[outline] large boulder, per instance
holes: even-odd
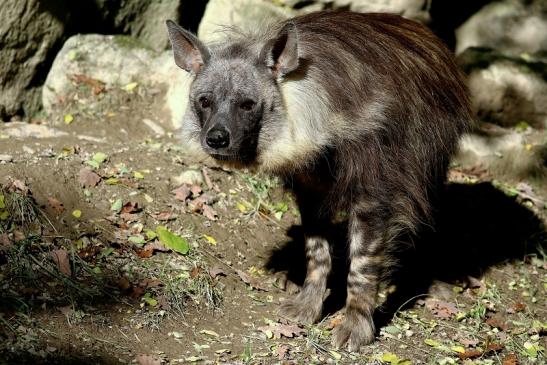
[[[3,0],[0,9],[0,67],[0,120],[7,119],[14,115],[31,115],[38,110],[40,103],[40,89],[46,75],[49,65],[53,58],[56,51],[61,47],[64,34],[64,19],[62,15],[50,13],[44,9],[44,2],[37,0]]]
[[[493,2],[485,6],[456,30],[456,53],[460,53],[470,47],[487,47],[496,49],[506,54],[517,55],[524,53],[534,53],[541,50],[547,50],[547,2],[543,0],[507,0]]]
[[[84,75],[88,78],[102,82],[107,89],[123,87],[135,82],[142,86],[153,87],[161,87],[166,90],[164,103],[158,108],[167,113],[165,119],[175,127],[180,126],[187,99],[189,83],[189,75],[175,65],[171,51],[157,52],[145,47],[136,39],[126,36],[77,35],[68,39],[54,61],[43,88],[42,101],[45,111],[51,113],[62,106],[67,97],[79,86],[73,82],[75,75]]]
[[[468,74],[468,83],[473,104],[479,118],[505,127],[511,127],[523,122],[539,129],[547,128],[547,59],[530,55],[522,57],[509,57],[492,50],[471,48],[458,57],[459,62]]]
[[[362,12],[383,12],[399,14],[407,18],[426,23],[429,22],[430,18],[428,0],[332,0],[321,0],[325,3],[333,3],[335,8],[348,8],[353,11]]]
[[[267,23],[285,19],[295,15],[297,13],[287,7],[276,6],[271,2],[263,0],[210,0],[207,5],[201,22],[199,26],[198,35],[202,40],[209,42],[217,41],[223,37],[222,30],[226,27],[235,26],[244,30],[253,29]]]

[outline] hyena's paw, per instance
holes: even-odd
[[[355,311],[348,311],[345,316],[345,318],[341,324],[334,328],[333,332],[332,343],[336,348],[340,348],[346,343],[347,343],[349,351],[354,352],[358,352],[361,346],[373,342],[375,337],[375,329],[373,321],[370,315],[365,316]]]
[[[323,299],[323,294],[318,291],[310,290],[308,288],[304,288],[297,296],[284,302],[280,307],[279,314],[284,317],[303,323],[314,323],[319,319],[322,313]]]
[[[288,273],[285,271],[281,272],[275,273],[275,277],[274,282],[275,286],[283,290],[289,294],[293,295],[299,293],[302,287],[298,285],[288,278]]]

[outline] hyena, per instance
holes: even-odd
[[[449,50],[424,26],[399,16],[379,13],[319,12],[301,16],[250,32],[228,30],[224,41],[207,45],[169,20],[167,26],[176,64],[193,75],[188,106],[183,122],[184,140],[190,148],[231,166],[246,167],[277,174],[295,194],[305,232],[307,274],[301,291],[293,299],[282,303],[282,313],[299,321],[312,322],[320,319],[327,280],[332,265],[329,243],[325,240],[334,214],[342,210],[348,213],[349,272],[347,278],[347,295],[344,321],[334,329],[333,342],[337,347],[347,343],[352,351],[374,340],[375,330],[372,318],[380,280],[387,266],[392,265],[391,253],[401,234],[413,234],[430,221],[434,196],[444,181],[450,156],[456,147],[459,136],[469,127],[472,118],[465,84]]]

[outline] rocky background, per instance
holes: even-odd
[[[489,124],[478,124],[480,130],[486,129],[493,140],[485,141],[483,132],[464,141],[462,157],[467,160],[479,157],[502,172],[517,168],[516,174],[544,168],[546,151],[544,144],[525,153],[524,161],[516,163],[498,158],[500,154],[522,155],[518,147],[523,144],[523,132],[542,131],[547,125],[547,2],[540,0],[466,1],[450,2],[435,0],[325,0],[308,1],[290,0],[160,0],[156,1],[92,0],[73,2],[66,0],[4,0],[0,10],[0,57],[3,61],[0,67],[0,117],[3,121],[20,120],[31,121],[47,115],[60,105],[75,86],[72,75],[84,75],[107,85],[126,85],[133,82],[160,87],[161,96],[155,106],[161,121],[171,127],[178,127],[183,113],[186,84],[186,75],[177,70],[171,59],[164,23],[165,19],[173,19],[205,40],[214,41],[219,35],[216,31],[220,25],[259,26],[262,21],[285,18],[321,9],[349,9],[362,12],[373,11],[393,12],[429,25],[455,52],[462,67],[469,77],[469,85],[478,119]],[[517,126],[520,134],[512,133]]]
[[[545,364],[547,343],[547,314],[545,310],[547,259],[547,133],[547,0],[539,0],[97,0],[0,0],[0,277],[0,364],[176,364],[180,363],[283,364],[523,364]],[[304,327],[284,321],[275,310],[303,281],[305,261],[296,203],[275,178],[220,168],[210,160],[197,161],[186,152],[177,133],[187,98],[188,76],[174,64],[165,29],[165,19],[173,19],[206,41],[216,41],[220,26],[260,27],[262,23],[322,9],[393,12],[426,24],[454,51],[467,79],[477,117],[474,129],[464,137],[449,171],[447,188],[433,236],[421,243],[396,285],[388,287],[380,294],[388,311],[380,311],[378,340],[357,354],[330,347],[330,332],[340,321],[345,294],[339,290],[344,285],[332,285],[329,314],[321,323]],[[346,235],[335,238],[339,271],[344,268]]]

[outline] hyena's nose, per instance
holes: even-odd
[[[206,142],[208,146],[214,149],[218,149],[223,148],[228,146],[230,142],[230,134],[225,128],[221,127],[215,127],[208,132],[206,138]]]

